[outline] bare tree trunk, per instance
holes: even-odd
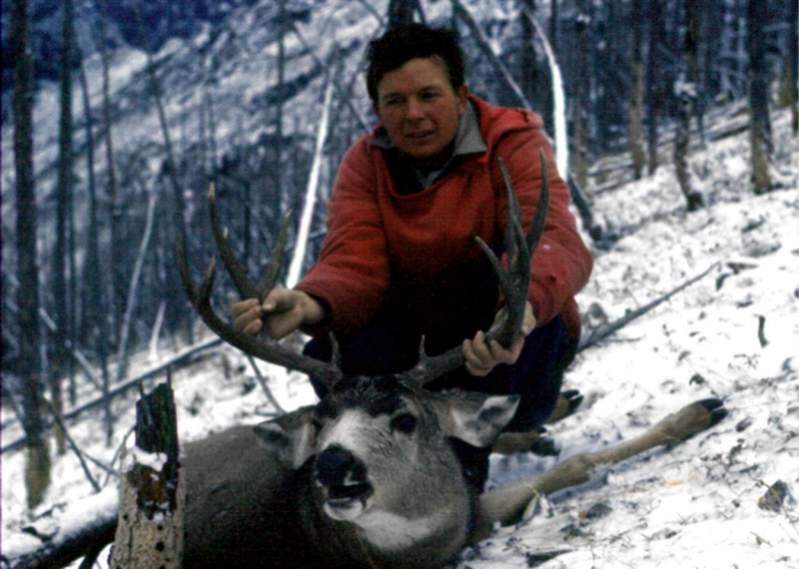
[[[307,246],[317,197],[319,180],[324,148],[327,138],[329,123],[328,119],[334,87],[333,78],[338,72],[338,67],[328,75],[324,98],[322,111],[317,133],[314,156],[305,197],[300,226],[297,232],[294,251],[285,284],[289,288],[293,288],[300,279],[304,268],[304,261],[307,256]]]
[[[418,5],[418,0],[390,0],[387,13],[387,28],[392,29],[402,25],[412,23],[414,19],[414,14]]]
[[[766,57],[765,28],[768,18],[768,6],[763,1],[749,0],[747,10],[747,43],[749,51],[749,104],[751,112],[750,137],[753,188],[755,194],[762,194],[771,190],[771,183],[769,171],[769,158],[771,151],[771,133],[768,95],[768,70]]]
[[[25,482],[28,508],[39,505],[50,482],[50,459],[43,433],[40,368],[40,339],[38,321],[39,299],[39,285],[37,267],[36,233],[37,219],[33,164],[33,127],[32,123],[33,83],[32,63],[28,43],[28,9],[26,0],[13,0],[10,24],[10,60],[14,62],[13,102],[15,179],[17,216],[17,250],[19,283],[18,293],[20,354],[18,372],[21,379],[22,401],[22,422],[26,436]]]
[[[692,73],[691,69],[695,66],[696,56],[696,44],[694,33],[696,26],[696,14],[697,8],[694,0],[685,0],[686,15],[688,22],[685,38],[685,47],[688,64],[688,77],[678,82],[675,86],[675,94],[678,118],[674,149],[674,159],[677,179],[682,193],[686,200],[687,208],[689,212],[695,211],[703,206],[702,196],[692,188],[688,163],[688,157],[690,141],[690,129],[691,111],[695,105],[697,85],[691,79]]]
[[[110,58],[106,44],[105,18],[107,14],[107,7],[106,0],[99,0],[103,11],[103,15],[99,18],[100,26],[100,35],[99,42],[103,74],[103,132],[105,140],[109,218],[110,261],[109,266],[110,288],[111,298],[108,304],[114,343],[118,344],[120,327],[119,322],[124,311],[125,299],[121,274],[121,266],[125,263],[120,236],[122,213],[122,209],[119,202],[112,132],[110,92]]]
[[[643,106],[644,98],[644,70],[642,60],[642,27],[644,23],[642,15],[642,0],[633,0],[632,13],[632,24],[633,28],[631,65],[633,81],[630,111],[629,139],[634,168],[634,176],[636,180],[642,177],[646,159],[642,139]]]
[[[164,569],[180,569],[182,565],[184,532],[183,518],[185,501],[185,486],[183,480],[183,470],[180,466],[175,404],[170,383],[158,385],[152,393],[143,396],[137,403],[136,446],[144,453],[162,453],[166,455],[166,460],[160,470],[135,460],[124,477],[121,490],[119,514],[111,565],[128,569],[150,569],[156,567]],[[145,461],[152,465],[153,457]]]
[[[458,19],[465,23],[481,51],[492,64],[498,75],[503,81],[509,92],[516,98],[518,106],[529,109],[533,107],[532,106],[520,87],[513,78],[502,60],[493,50],[489,41],[479,24],[471,14],[466,6],[459,0],[450,0],[453,7],[453,14]]]
[[[785,79],[787,86],[788,103],[791,109],[792,121],[791,119],[792,131],[795,137],[799,136],[799,1],[795,0],[791,0],[788,12],[789,20],[789,26],[787,60]]]
[[[285,6],[286,0],[279,0],[279,37],[278,41],[277,82],[277,90],[278,94],[275,107],[275,132],[276,142],[274,150],[275,154],[275,169],[276,183],[280,198],[280,210],[275,214],[278,220],[282,214],[290,210],[292,201],[290,193],[290,184],[286,184],[282,164],[283,134],[283,105],[286,55],[285,51],[286,21],[286,11]]]
[[[660,52],[664,47],[665,43],[663,29],[664,25],[660,2],[656,1],[650,1],[648,14],[649,24],[649,44],[647,70],[646,93],[648,113],[648,128],[647,137],[648,159],[648,171],[650,175],[654,174],[659,166],[658,151],[659,140],[658,131],[659,118],[662,112],[665,95],[663,73],[660,66]]]
[[[73,167],[72,146],[72,95],[71,58],[72,40],[71,26],[72,10],[72,0],[63,0],[62,13],[62,40],[60,94],[59,149],[56,212],[56,228],[55,247],[53,255],[53,292],[57,330],[53,345],[52,365],[50,371],[49,385],[52,408],[60,415],[63,411],[62,381],[68,366],[68,358],[65,346],[68,340],[70,324],[69,313],[70,308],[67,290],[67,220],[70,209],[69,202],[72,198]],[[60,430],[55,429],[58,454],[63,455],[66,451],[65,439]]]
[[[574,168],[576,183],[582,188],[587,186],[587,150],[588,138],[585,109],[588,104],[589,90],[586,83],[589,72],[588,63],[588,47],[589,25],[588,15],[583,11],[581,2],[576,18],[575,29],[578,39],[577,74],[581,79],[577,83],[573,105],[574,141]]]
[[[108,367],[108,351],[109,329],[104,287],[102,281],[99,241],[99,225],[96,189],[94,147],[94,121],[92,116],[88,84],[84,67],[81,61],[80,72],[80,79],[82,90],[85,121],[87,156],[87,172],[89,199],[89,222],[87,255],[84,274],[85,289],[84,311],[83,316],[85,323],[81,328],[83,336],[96,340],[97,351],[102,377],[102,392],[106,399],[104,410],[104,424],[106,432],[106,444],[110,444],[113,434],[113,416],[108,395],[110,381]],[[75,403],[73,394],[71,394],[73,407]]]
[[[128,301],[122,322],[117,357],[118,364],[116,378],[117,383],[124,379],[127,369],[127,347],[131,323],[138,293],[138,288],[144,260],[149,244],[152,233],[154,216],[157,200],[156,192],[151,192],[148,200],[147,213],[144,232],[130,282],[128,296]]]

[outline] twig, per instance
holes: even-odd
[[[137,386],[140,382],[153,377],[163,372],[168,367],[182,363],[194,356],[198,353],[222,344],[222,339],[215,338],[190,348],[166,362],[165,362],[138,376],[130,379],[120,384],[110,391],[108,395],[111,398],[126,392],[130,389]],[[98,407],[104,403],[105,397],[101,396],[83,405],[64,414],[63,419],[71,419],[88,410]],[[0,450],[0,454],[20,448],[24,445],[26,438],[22,437],[4,446]],[[53,425],[47,425],[47,429]]]
[[[714,263],[707,269],[700,274],[692,278],[675,288],[638,309],[629,312],[624,316],[593,331],[579,343],[578,352],[597,344],[634,320],[642,316],[656,307],[670,299],[675,295],[704,277],[719,266],[719,263]]]
[[[267,398],[270,402],[280,414],[285,414],[286,412],[279,403],[268,386],[265,379],[261,373],[254,359],[251,355],[247,355],[247,358],[255,374],[256,378],[265,394]]]
[[[766,317],[762,315],[758,315],[758,337],[761,347],[766,347],[768,340],[766,339],[764,330],[765,328]]]
[[[87,479],[90,483],[96,493],[100,492],[101,488],[92,475],[84,459],[83,454],[78,447],[74,440],[69,433],[59,414],[49,400],[43,399],[44,402],[53,418],[64,435],[71,449],[77,457]]]

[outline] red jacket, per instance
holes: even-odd
[[[473,238],[477,234],[490,244],[503,237],[506,218],[506,192],[496,160],[501,157],[509,169],[515,191],[522,206],[524,227],[528,228],[538,202],[541,170],[538,155],[543,148],[550,171],[550,205],[545,229],[533,258],[529,298],[540,326],[561,313],[572,337],[579,336],[580,322],[574,295],[585,285],[592,269],[592,258],[576,230],[575,221],[568,208],[569,190],[557,173],[552,151],[539,116],[524,110],[493,106],[476,97],[470,97],[478,112],[481,135],[488,148],[486,153],[467,155],[427,189],[404,196],[396,190],[383,151],[373,145],[374,134],[363,136],[349,148],[340,166],[328,207],[328,230],[319,259],[296,288],[324,300],[330,309],[327,325],[339,334],[355,331],[373,317],[390,288],[400,275],[404,283],[416,283],[419,296],[442,277],[482,255]],[[415,303],[412,294],[407,302]]]

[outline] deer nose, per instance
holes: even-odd
[[[315,468],[316,481],[321,484],[329,487],[342,486],[346,484],[356,483],[365,480],[365,473],[364,468],[351,452],[341,447],[334,445],[321,452],[317,457]]]

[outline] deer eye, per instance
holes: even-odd
[[[405,434],[409,434],[413,432],[417,424],[417,418],[409,413],[404,413],[392,418],[391,425],[392,430],[399,431]]]

